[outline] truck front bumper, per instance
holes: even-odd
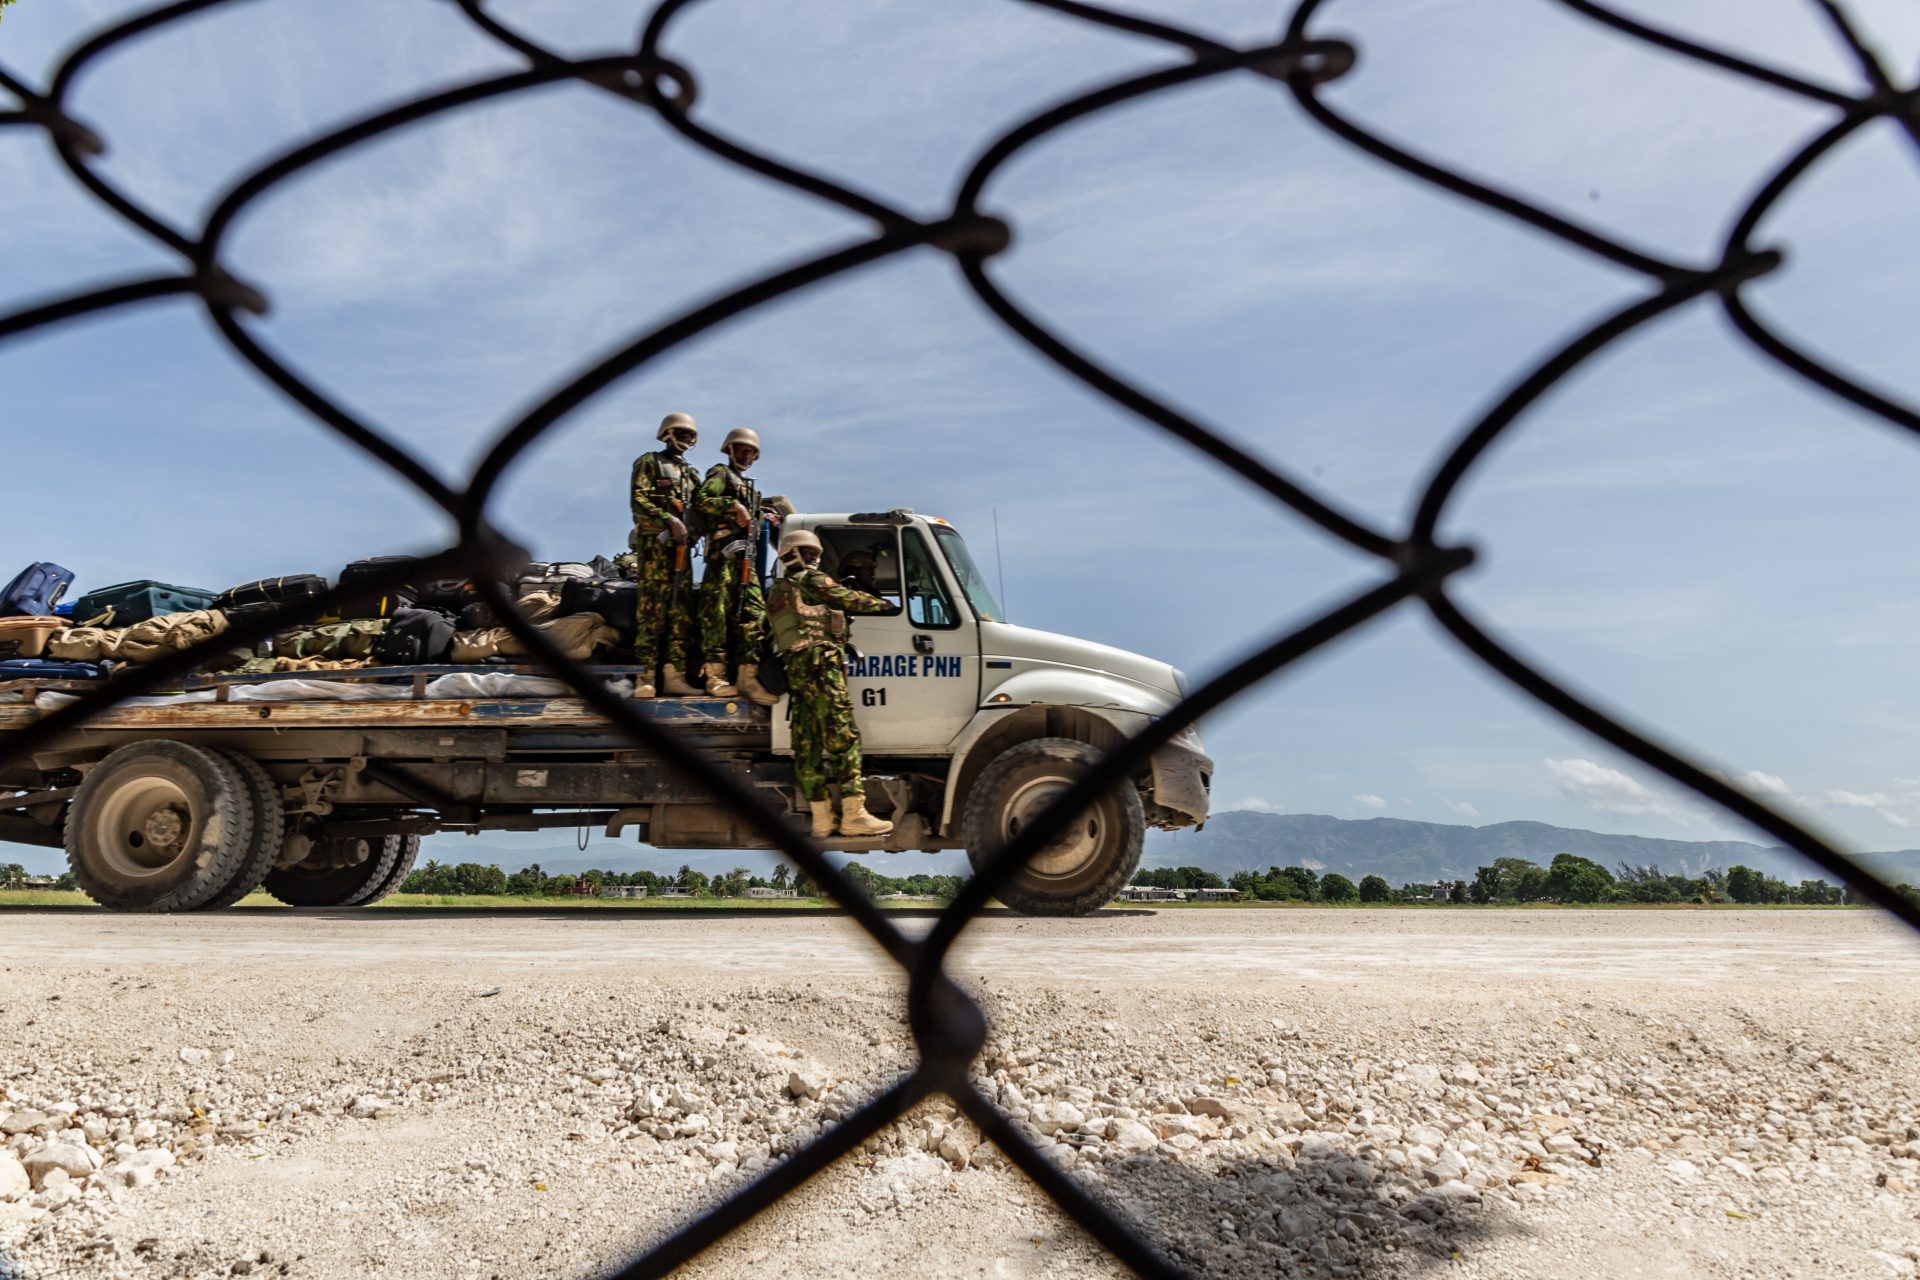
[[[1183,731],[1151,757],[1153,811],[1149,816],[1150,824],[1165,829],[1175,829],[1204,824],[1210,812],[1210,786],[1214,763],[1205,753],[1197,732],[1190,728]]]

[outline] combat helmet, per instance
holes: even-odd
[[[698,433],[694,418],[690,414],[676,411],[668,414],[664,417],[656,434],[656,439],[664,442],[668,440],[670,432],[677,430],[684,430],[694,435],[696,442]]]
[[[737,427],[730,430],[724,439],[721,448],[723,455],[731,457],[734,446],[741,443],[749,445],[758,453],[762,446],[757,432],[747,427]]]
[[[813,558],[816,563],[823,551],[822,545],[816,534],[807,529],[796,529],[784,533],[779,543],[778,554],[780,561],[791,569],[800,567],[805,562],[802,553],[809,548],[814,554]]]

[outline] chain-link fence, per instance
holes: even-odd
[[[182,230],[141,205],[93,166],[107,141],[68,107],[77,80],[101,55],[204,11],[245,0],[177,0],[102,31],[76,48],[41,88],[0,67],[0,85],[18,101],[0,124],[44,131],[73,179],[132,227],[181,257],[182,268],[44,302],[0,318],[0,340],[63,321],[166,298],[197,297],[234,351],[329,429],[390,468],[458,523],[455,547],[355,583],[356,596],[428,576],[470,576],[482,584],[503,624],[594,709],[724,804],[829,892],[909,976],[909,1022],[920,1054],[914,1070],[768,1172],[651,1247],[621,1275],[661,1275],[712,1245],[931,1095],[944,1093],[1058,1205],[1123,1263],[1145,1276],[1180,1275],[1152,1244],[1036,1149],[967,1075],[988,1034],[986,1015],[943,966],[952,945],[998,889],[1105,789],[1124,782],[1185,727],[1299,658],[1410,602],[1424,607],[1463,648],[1539,703],[1798,851],[1863,896],[1920,929],[1920,909],[1813,833],[1527,664],[1448,593],[1448,578],[1473,562],[1472,548],[1443,544],[1435,534],[1454,494],[1485,451],[1563,377],[1630,331],[1684,307],[1717,305],[1752,345],[1802,378],[1908,431],[1920,432],[1920,413],[1854,382],[1779,335],[1743,304],[1742,287],[1783,265],[1781,252],[1752,243],[1759,223],[1818,161],[1872,121],[1887,118],[1920,142],[1920,90],[1899,87],[1835,0],[1812,0],[1856,59],[1868,88],[1849,93],[1671,34],[1587,0],[1547,0],[1648,44],[1831,110],[1833,120],[1783,162],[1739,211],[1714,262],[1688,263],[1659,259],[1424,157],[1342,116],[1319,92],[1355,68],[1355,43],[1317,31],[1326,0],[1303,0],[1277,41],[1238,48],[1186,29],[1073,0],[1020,1],[1164,45],[1175,55],[1163,69],[1127,77],[1040,110],[981,151],[944,217],[922,221],[876,198],[772,157],[700,121],[696,72],[662,51],[673,22],[696,0],[665,0],[649,13],[635,49],[582,58],[559,55],[487,11],[486,0],[442,0],[527,63],[525,71],[485,78],[385,109],[291,148],[232,186],[197,230]],[[529,446],[597,394],[682,342],[761,305],[913,249],[949,254],[970,289],[1010,330],[1086,386],[1196,449],[1336,538],[1377,559],[1388,578],[1225,670],[1144,732],[1114,749],[972,878],[922,941],[909,940],[783,815],[669,727],[638,714],[520,615],[502,579],[515,551],[487,522],[488,504],[505,471]],[[1237,73],[1265,77],[1333,135],[1420,181],[1491,209],[1645,280],[1645,295],[1576,337],[1522,377],[1458,439],[1429,477],[1410,526],[1391,530],[1364,521],[1105,368],[1013,302],[996,284],[989,264],[1011,241],[1010,221],[981,207],[995,174],[1034,142],[1111,108],[1200,80]],[[271,282],[240,279],[223,265],[221,247],[239,212],[304,169],[373,139],[466,107],[568,80],[582,81],[654,114],[690,144],[753,174],[871,219],[873,234],[713,296],[583,371],[501,434],[461,489],[452,489],[401,444],[304,381],[240,317],[265,313]],[[6,758],[20,758],[125,698],[163,687],[213,655],[331,611],[344,594],[337,589],[269,617],[242,621],[213,643],[160,660],[10,735]]]

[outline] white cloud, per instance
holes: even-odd
[[[1831,807],[1867,809],[1891,826],[1904,829],[1914,825],[1912,818],[1895,810],[1892,806],[1899,802],[1882,792],[1863,793],[1840,789],[1829,789],[1824,794],[1824,802]]]
[[[1366,808],[1378,811],[1387,808],[1387,801],[1382,797],[1377,795],[1363,793],[1354,795],[1352,799],[1360,805]]]
[[[1270,801],[1262,797],[1254,796],[1247,796],[1233,802],[1225,808],[1232,810],[1245,810],[1259,812],[1278,813],[1283,811],[1284,806]]]
[[[1698,822],[1702,816],[1697,809],[1656,793],[1623,772],[1584,758],[1562,759],[1545,758],[1543,762],[1565,796],[1586,805],[1597,812],[1626,815],[1663,817],[1682,822]]]
[[[1481,816],[1480,812],[1472,802],[1463,800],[1459,801],[1443,798],[1442,802],[1445,807],[1451,811],[1466,817],[1477,818]]]
[[[1747,771],[1731,778],[1732,784],[1754,795],[1767,796],[1789,796],[1792,791],[1785,781],[1777,776],[1758,771]]]

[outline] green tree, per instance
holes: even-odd
[[[790,876],[790,868],[784,861],[777,864],[772,874],[771,884],[774,889],[783,890],[789,888]]]
[[[0,864],[0,889],[20,889],[25,887],[28,873],[22,864],[14,863]]]
[[[1359,891],[1353,883],[1345,877],[1336,873],[1328,873],[1321,877],[1318,886],[1320,900],[1331,902],[1340,902],[1351,901],[1359,896]]]
[[[1795,895],[1799,902],[1811,905],[1837,905],[1842,902],[1844,895],[1839,887],[1830,884],[1823,879],[1802,880]]]
[[[505,894],[507,885],[507,876],[495,865],[482,866],[472,863],[463,863],[453,868],[452,877],[455,893],[472,896]]]
[[[1609,901],[1616,885],[1613,876],[1603,867],[1589,859],[1561,852],[1555,855],[1546,877],[1546,896],[1561,902],[1591,903]]]
[[[63,890],[74,890],[78,888],[77,880],[72,871],[70,870],[61,873],[56,882],[56,888]]]
[[[1319,892],[1319,879],[1312,870],[1303,866],[1291,866],[1277,869],[1275,876],[1290,886],[1292,891],[1284,897],[1306,901],[1316,900]]]
[[[1467,881],[1462,880],[1455,880],[1452,885],[1448,899],[1454,904],[1464,904],[1469,901]]]
[[[1358,896],[1362,902],[1384,902],[1389,900],[1392,896],[1390,887],[1385,879],[1377,875],[1368,875],[1363,878],[1358,887]]]
[[[1764,901],[1764,875],[1740,863],[1728,868],[1726,876],[1725,893],[1736,903],[1749,904]]]

